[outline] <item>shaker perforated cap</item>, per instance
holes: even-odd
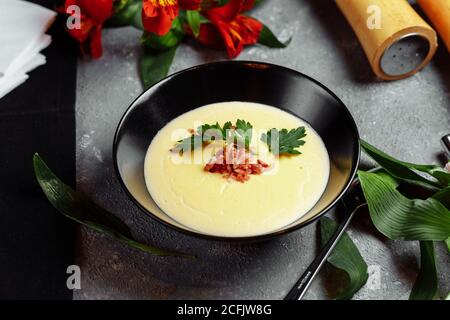
[[[414,34],[408,34],[399,39],[386,49],[381,58],[380,65],[381,70],[388,76],[400,76],[405,75],[415,70],[421,66],[426,59],[431,49],[430,46],[429,40],[421,35],[412,33]]]

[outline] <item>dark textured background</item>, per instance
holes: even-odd
[[[74,114],[76,75],[76,61],[77,47],[66,36],[59,20],[50,31],[54,42],[43,52],[47,58],[47,64],[32,71],[27,82],[0,100],[0,136],[2,141],[0,151],[0,239],[0,299],[72,299],[72,292],[66,288],[66,268],[73,262],[73,241],[74,231],[73,224],[53,209],[38,186],[33,173],[32,157],[35,152],[39,152],[53,170],[67,183],[74,185],[75,177],[75,118]],[[54,0],[36,0],[35,2],[53,8]]]

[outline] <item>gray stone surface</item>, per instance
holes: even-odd
[[[313,258],[316,251],[316,223],[284,237],[262,243],[246,245],[219,243],[196,239],[182,235],[154,222],[134,206],[121,189],[114,173],[111,157],[111,147],[115,128],[123,112],[142,90],[138,75],[137,63],[140,51],[138,42],[139,32],[130,28],[104,30],[104,57],[97,61],[79,61],[77,97],[77,188],[95,201],[124,219],[138,239],[159,246],[190,252],[199,256],[197,262],[175,258],[158,258],[127,248],[93,232],[83,229],[79,232],[76,259],[82,270],[82,289],[75,292],[74,299],[281,299]],[[332,1],[269,0],[255,11],[255,15],[270,26],[283,39],[294,37],[291,45],[285,50],[274,50],[258,46],[247,48],[238,59],[267,61],[295,69],[314,77],[332,89],[348,106],[356,120],[362,137],[392,154],[406,160],[418,162],[442,162],[439,138],[450,131],[450,54],[442,48],[428,67],[420,73],[406,80],[395,82],[379,82],[374,77],[356,38]],[[349,231],[371,268],[369,284],[356,295],[355,299],[406,299],[418,270],[418,244],[414,242],[387,241],[374,232],[365,215],[361,214],[353,224]],[[206,49],[190,43],[182,45],[178,51],[171,72],[206,62],[226,59],[224,53]],[[438,255],[442,294],[450,291],[450,258],[441,244]],[[319,277],[308,293],[306,299],[325,299],[332,284]]]

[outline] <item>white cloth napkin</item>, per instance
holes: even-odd
[[[28,79],[28,73],[35,68],[46,63],[45,57],[39,52],[47,47],[51,42],[51,37],[45,33],[54,21],[56,16],[56,12],[29,2],[18,0],[0,0],[0,98],[1,98]]]

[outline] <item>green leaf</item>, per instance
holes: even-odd
[[[238,140],[243,138],[245,145],[246,148],[249,148],[251,141],[253,133],[253,127],[250,122],[245,122],[247,121],[238,119],[236,123],[236,132],[238,136]]]
[[[284,43],[279,40],[278,39],[268,27],[264,25],[259,37],[258,42],[259,43],[265,46],[272,48],[283,48],[287,47],[290,43],[292,39],[293,38],[291,38],[285,42]]]
[[[360,141],[363,148],[370,156],[374,155],[374,160],[376,160],[375,158],[383,157],[384,158],[388,159],[389,161],[394,162],[400,164],[409,168],[413,168],[424,172],[437,168],[433,165],[427,165],[415,164],[399,160],[392,157],[365,141],[361,139]]]
[[[450,212],[443,204],[435,199],[431,198],[425,200],[417,199],[412,200],[405,197],[390,183],[385,180],[380,174],[358,171],[358,176],[368,205],[371,218],[376,228],[383,234],[391,239],[416,240],[430,240],[439,241],[447,239],[450,235]]]
[[[245,122],[247,121],[243,120],[238,119],[236,123],[236,129],[241,130],[244,132],[252,131],[253,127],[250,122]]]
[[[153,33],[145,32],[144,33],[140,41],[147,47],[159,51],[166,51],[177,46],[181,42],[185,35],[181,21],[178,17],[173,22],[170,31],[163,36],[159,36]]]
[[[169,71],[175,55],[177,47],[170,48],[166,51],[160,52],[150,49],[146,49],[141,57],[140,64],[140,68],[141,76],[145,90],[150,87],[165,77],[166,77]]]
[[[450,208],[450,186],[449,186],[440,190],[433,195],[433,198],[439,201],[445,205],[449,210]]]
[[[444,186],[450,186],[450,173],[446,170],[440,167],[436,166],[434,166],[434,168],[423,171],[429,174],[435,178]]]
[[[173,152],[177,152],[182,154],[186,151],[192,151],[197,148],[203,145],[204,142],[209,142],[218,138],[225,141],[225,136],[224,129],[217,123],[212,125],[208,124],[204,124],[198,127],[195,133],[185,139],[179,140],[177,144],[170,150]],[[228,122],[225,124],[228,125]]]
[[[184,151],[192,151],[197,148],[201,146],[202,146],[203,142],[202,136],[195,134],[196,135],[191,135],[191,136],[184,139],[178,141],[178,143],[169,151],[173,152],[177,152],[183,155]]]
[[[261,141],[265,142],[268,146],[270,151],[274,154],[300,154],[302,153],[295,149],[305,144],[305,141],[301,139],[307,136],[305,127],[299,127],[289,131],[286,129],[279,130],[275,128],[271,129],[266,133],[261,135]]]
[[[132,25],[141,30],[143,30],[141,11],[142,11],[142,0],[118,0],[114,2],[114,15],[108,20],[108,24],[115,26],[123,26]]]
[[[413,169],[427,173],[436,178],[441,182],[446,181],[446,173],[440,172],[444,170],[434,165],[422,165],[405,162],[394,158],[361,139],[361,144],[362,150],[393,176],[407,181],[411,183],[417,183],[423,186],[429,186],[435,188],[440,188],[446,184],[442,185],[437,181],[432,181],[416,173]]]
[[[66,217],[87,227],[109,236],[109,237],[129,246],[154,255],[161,256],[176,256],[193,258],[193,256],[178,252],[165,250],[140,243],[134,240],[131,235],[129,228],[119,219],[110,213],[91,202],[62,182],[48,167],[39,155],[35,154],[33,158],[34,171],[39,184],[47,198],[54,207]]]
[[[254,5],[254,7],[256,7],[260,5],[267,0],[255,0]]]
[[[113,10],[114,14],[115,14],[121,11],[127,6],[131,3],[137,2],[139,0],[115,0],[113,4]]]
[[[233,126],[231,121],[227,121],[223,126],[222,131],[223,137],[226,138],[227,134],[227,130],[231,130]]]
[[[348,282],[345,288],[340,288],[335,298],[339,300],[347,299],[351,299],[356,292],[367,282],[368,277],[367,266],[358,249],[349,236],[345,233],[337,244],[327,261],[336,268],[344,271],[348,276]],[[338,227],[337,223],[326,217],[320,218],[321,236],[321,241],[323,247],[332,236]]]
[[[441,202],[446,208],[450,210],[450,186],[439,191],[435,194],[431,197]],[[449,252],[450,252],[450,237],[444,241],[446,245]]]
[[[439,201],[450,210],[450,186],[440,190],[436,193],[433,196],[433,198]]]
[[[198,37],[200,32],[200,13],[197,11],[191,10],[187,10],[186,13],[187,21],[195,37]]]
[[[438,277],[437,273],[435,257],[434,244],[432,241],[421,241],[420,244],[421,261],[420,266],[420,270],[417,278],[409,297],[410,300],[432,300],[436,297],[438,288]]]
[[[223,129],[217,121],[214,125],[205,124],[197,128],[197,132],[200,139],[200,133],[202,134],[201,143],[201,144],[194,146],[194,148],[198,147],[204,143],[202,142],[209,142],[217,140],[225,140],[226,138],[226,133],[224,127]]]
[[[250,144],[252,135],[252,126],[250,123],[243,120],[237,120],[235,131],[231,121],[226,122],[222,127],[217,121],[214,125],[204,124],[198,127],[195,133],[188,137],[179,141],[171,150],[173,152],[178,152],[182,153],[187,150],[191,151],[201,146],[205,143],[218,139],[233,143],[243,143],[248,148]]]
[[[218,122],[215,122],[217,123],[212,125],[206,124],[202,125],[197,128],[197,132],[201,132],[203,136],[203,140],[214,137],[215,138],[220,136],[223,141],[226,137],[225,132]],[[228,126],[229,121],[225,124]],[[204,137],[207,136],[207,138]]]

